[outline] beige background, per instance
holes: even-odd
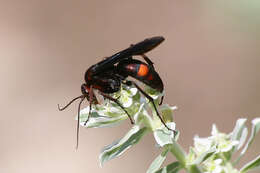
[[[1,110],[0,133],[1,137],[0,148],[0,173],[37,173],[58,172],[68,173],[75,172],[79,173],[94,172],[144,172],[160,151],[154,147],[154,138],[150,135],[146,136],[140,143],[122,155],[120,159],[115,159],[105,164],[103,169],[99,167],[98,156],[102,147],[125,134],[131,126],[129,120],[116,127],[106,129],[81,129],[79,150],[75,152],[76,122],[74,118],[77,111],[76,103],[66,111],[60,113],[57,109],[57,103],[65,104],[70,99],[79,95],[84,73],[87,68],[101,59],[148,37],[159,35],[166,37],[166,41],[149,54],[161,76],[165,84],[166,95],[165,102],[180,107],[175,116],[178,128],[181,132],[180,142],[186,149],[193,143],[192,139],[195,134],[206,136],[210,134],[212,123],[216,123],[220,130],[226,132],[231,131],[237,118],[244,117],[251,119],[260,115],[260,91],[260,63],[259,54],[260,4],[258,0],[246,1],[216,1],[188,0],[176,1],[172,0],[152,1],[115,1],[82,1],[34,0],[6,1],[2,0],[0,8],[0,71],[1,77],[0,100]],[[260,151],[260,139],[259,134],[247,157],[242,162],[255,157]],[[174,161],[174,157],[168,156],[168,162]]]

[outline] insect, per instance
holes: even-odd
[[[152,97],[150,96],[135,82],[127,79],[128,75],[132,77],[155,89],[160,92],[164,91],[164,86],[162,81],[159,75],[155,70],[153,63],[145,54],[156,47],[165,40],[162,36],[158,36],[156,37],[149,38],[136,44],[132,45],[128,48],[121,51],[91,66],[85,73],[85,83],[81,84],[81,89],[82,95],[79,96],[71,100],[67,105],[61,108],[58,104],[58,108],[61,112],[68,107],[72,103],[76,100],[80,99],[78,107],[77,137],[77,143],[76,147],[78,147],[79,131],[80,109],[82,103],[86,98],[89,102],[89,116],[85,122],[85,126],[88,121],[91,114],[92,104],[98,104],[98,101],[93,90],[98,90],[99,94],[105,98],[110,100],[116,103],[127,114],[129,118],[131,123],[134,124],[134,121],[119,101],[108,94],[114,93],[119,91],[122,83],[129,86],[133,85],[151,102],[155,110],[157,115],[166,128],[175,132],[175,130],[170,129],[165,123],[156,107],[155,103]],[[138,60],[133,58],[133,56],[141,56],[145,62]],[[160,104],[162,103],[163,98],[162,96]]]

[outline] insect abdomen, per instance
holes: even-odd
[[[134,78],[159,91],[160,92],[162,92],[164,88],[163,83],[157,72],[154,69],[148,65],[138,60],[128,60],[127,62],[123,62],[119,63],[117,67],[120,75],[125,76],[125,77],[130,76]]]

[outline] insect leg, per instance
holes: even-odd
[[[89,93],[89,114],[86,121],[85,121],[84,125],[86,125],[90,117],[92,108],[93,98],[97,98],[94,96],[93,89],[93,88],[94,87],[90,86]]]
[[[80,101],[78,108],[78,112],[77,125],[77,136],[76,149],[78,149],[79,139],[79,132],[80,118],[80,108],[83,101],[86,97],[83,97]]]
[[[131,124],[134,124],[134,122],[130,115],[128,113],[125,109],[120,103],[118,100],[104,93],[100,92],[100,93],[103,97],[108,99],[114,102],[120,107],[121,107],[128,116],[130,120]]]
[[[145,54],[140,55],[142,56],[142,57],[148,64],[150,66],[154,69],[153,63],[154,64]]]
[[[159,105],[162,105],[164,99],[164,95],[162,95]]]
[[[157,115],[162,123],[168,130],[173,131],[176,136],[177,132],[174,130],[168,127],[160,115],[158,111],[154,102],[153,98],[146,93],[143,89],[138,86],[135,82],[131,81],[127,81],[128,83],[131,82],[144,96],[152,103]]]

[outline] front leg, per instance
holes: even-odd
[[[77,138],[76,145],[76,149],[78,149],[79,141],[79,134],[80,120],[80,111],[81,105],[84,100],[86,97],[82,97],[78,106],[78,110],[77,125]]]
[[[96,99],[95,95],[94,94],[92,85],[91,84],[89,91],[88,97],[89,105],[89,114],[86,121],[85,121],[84,125],[86,125],[89,120],[91,113],[93,101],[95,101],[94,98]]]

